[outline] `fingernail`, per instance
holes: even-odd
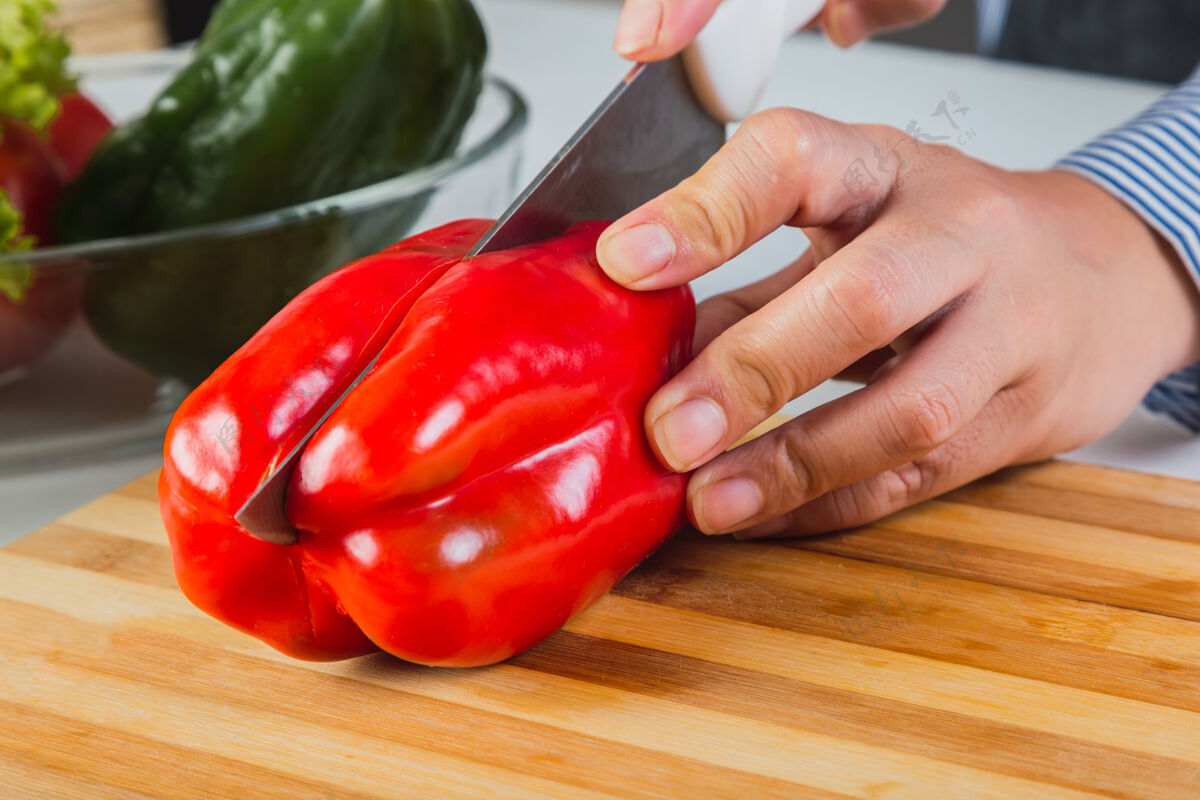
[[[670,465],[678,471],[685,471],[695,468],[709,452],[723,443],[727,432],[727,425],[724,413],[714,402],[705,398],[696,398],[685,401],[661,417],[652,427],[658,447]]]
[[[600,264],[612,278],[622,284],[629,285],[661,271],[671,262],[675,254],[675,243],[666,229],[657,223],[645,223],[619,232],[601,241],[597,253]]]
[[[763,508],[763,495],[757,484],[745,478],[732,478],[719,481],[713,485],[702,490],[696,502],[698,519],[703,524],[705,533],[715,533],[727,530],[757,515]]]
[[[621,55],[631,56],[653,45],[657,38],[662,16],[662,8],[660,0],[632,0],[626,4],[619,19],[613,48]]]

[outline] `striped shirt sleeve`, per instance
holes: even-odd
[[[1200,287],[1200,68],[1190,78],[1129,123],[1105,134],[1061,160],[1056,166],[1088,178],[1120,199],[1172,245]],[[1200,433],[1200,363],[1170,375],[1152,388],[1143,403],[1149,410],[1168,417],[1196,433]]]

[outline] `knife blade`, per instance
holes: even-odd
[[[575,222],[596,219],[616,219],[672,187],[695,172],[725,141],[725,123],[709,115],[693,92],[682,58],[678,56],[661,62],[636,64],[468,253],[466,257],[525,244],[562,233]],[[374,359],[316,424],[272,471],[234,516],[254,536],[279,544],[294,544],[299,536],[285,516],[286,489],[292,472],[309,439],[374,365]]]
[[[577,221],[617,219],[672,187],[695,172],[725,141],[725,125],[705,112],[693,92],[681,56],[660,62],[637,64],[632,69],[477,243],[467,256],[513,247],[561,233]]]

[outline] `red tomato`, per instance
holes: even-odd
[[[55,342],[77,310],[82,283],[82,275],[47,275],[39,272],[18,302],[0,294],[0,377],[14,368],[30,365]],[[38,246],[48,244],[53,210],[64,184],[58,161],[46,141],[24,123],[0,117],[0,191],[6,194],[22,217],[22,234],[36,237]]]
[[[22,215],[23,225],[22,234],[35,236],[40,247],[49,242],[53,210],[64,184],[60,166],[48,144],[32,129],[23,123],[10,119],[0,118],[0,190],[6,193],[14,206]]]
[[[4,383],[5,374],[14,369],[32,365],[58,340],[73,317],[78,313],[83,284],[83,275],[57,274],[52,276],[38,275],[20,302],[12,302],[4,294],[0,294],[0,386]]]
[[[71,92],[60,96],[61,110],[48,129],[50,147],[61,163],[66,181],[72,180],[79,174],[98,145],[112,128],[113,124],[106,114],[84,95],[78,92]]]

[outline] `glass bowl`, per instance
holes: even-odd
[[[411,233],[459,218],[498,216],[516,194],[521,135],[527,123],[527,104],[506,81],[490,75],[455,154],[418,170],[362,188],[280,210],[216,224],[0,256],[0,473],[73,460],[120,455],[157,448],[173,411],[189,389],[299,291],[336,267],[377,251]],[[143,109],[187,59],[186,52],[162,51],[150,54],[80,60],[83,88],[120,120]]]

